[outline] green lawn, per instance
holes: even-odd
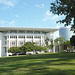
[[[5,57],[0,58],[0,75],[75,75],[75,53],[47,53],[45,54],[30,55],[24,56],[19,56]]]

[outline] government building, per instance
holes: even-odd
[[[0,27],[0,57],[4,56],[8,56],[8,49],[11,47],[18,47],[22,46],[25,42],[35,42],[36,45],[45,46],[46,45],[45,42],[46,38],[50,38],[54,40],[54,32],[55,32],[59,29],[57,28],[33,28],[19,27]],[[55,48],[53,51],[55,52]]]

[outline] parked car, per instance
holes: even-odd
[[[25,55],[25,53],[23,52],[19,52],[21,53],[16,53],[16,55]]]
[[[28,51],[30,52],[26,52],[26,55],[30,55],[37,54],[32,51]]]
[[[10,52],[9,51],[8,56],[12,56],[14,54]]]

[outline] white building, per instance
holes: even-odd
[[[16,46],[20,46],[18,47],[22,46],[25,42],[34,42],[38,45],[45,46],[45,41],[46,37],[55,39],[53,38],[54,36],[54,32],[58,30],[57,28],[32,28],[18,27],[0,27],[0,57],[4,56],[8,56],[8,49],[11,47]],[[55,50],[54,51],[55,53]]]

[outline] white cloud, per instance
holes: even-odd
[[[1,22],[0,20],[0,25],[8,24],[7,23],[7,21],[2,20]]]
[[[13,4],[12,0],[0,0],[0,4],[2,4],[6,6],[10,6],[13,7],[14,6],[14,2]]]
[[[52,20],[56,20],[60,18],[58,15],[54,15],[51,19]]]
[[[50,17],[46,17],[42,19],[42,22],[44,22],[50,19]]]
[[[14,20],[10,22],[9,21],[9,25],[15,25],[15,21]]]
[[[14,4],[10,1],[8,1],[7,4],[9,6],[14,6]]]
[[[15,25],[16,22],[13,20],[9,22],[4,20],[1,20],[0,23],[0,25]]]
[[[48,16],[52,15],[52,14],[48,9],[46,12],[47,17]]]
[[[48,21],[49,20],[53,21],[57,21],[57,19],[58,19],[62,16],[54,15],[48,10],[47,9],[45,16],[42,20],[42,22]]]
[[[44,9],[42,8],[44,8],[44,4],[38,5],[40,4],[35,4],[36,7]]]

